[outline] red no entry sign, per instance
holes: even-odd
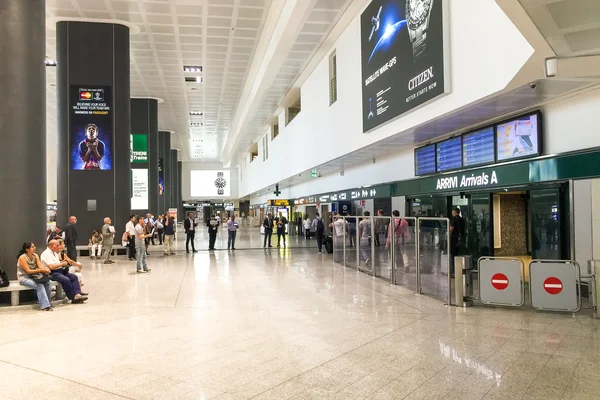
[[[505,275],[501,273],[497,273],[493,275],[491,279],[491,283],[494,288],[498,290],[504,290],[508,287],[509,283],[508,277]]]
[[[563,288],[563,284],[561,280],[555,277],[548,277],[544,282],[544,287],[545,291],[551,295],[556,295],[562,292]]]

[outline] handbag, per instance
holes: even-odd
[[[0,288],[7,287],[10,285],[10,282],[7,274],[1,267],[0,270]]]
[[[45,284],[49,282],[50,280],[50,276],[45,274],[38,273],[30,276],[33,281],[37,284]]]

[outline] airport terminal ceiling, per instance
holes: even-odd
[[[221,160],[221,154],[235,118],[239,100],[243,95],[246,82],[256,80],[256,72],[251,68],[255,57],[262,58],[265,52],[257,53],[272,40],[283,40],[291,45],[277,54],[279,65],[264,82],[264,93],[261,99],[253,99],[261,106],[246,117],[245,141],[251,141],[265,124],[332,29],[352,3],[352,10],[365,1],[337,0],[323,0],[303,2],[292,10],[295,19],[287,24],[290,35],[274,37],[273,32],[284,10],[285,2],[269,0],[175,0],[169,1],[135,0],[122,1],[112,0],[46,0],[47,44],[46,55],[51,64],[56,58],[56,22],[60,20],[72,20],[125,23],[131,27],[131,97],[159,98],[159,130],[172,131],[173,147],[180,149],[180,157],[185,161],[215,162]],[[56,136],[56,68],[49,66],[47,70],[47,123],[49,158],[55,160]],[[198,70],[185,71],[184,66],[199,67]],[[184,79],[195,80],[199,82],[188,82]]]

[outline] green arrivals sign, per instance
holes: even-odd
[[[130,163],[148,163],[148,138],[146,134],[130,134]]]

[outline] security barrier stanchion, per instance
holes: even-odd
[[[489,257],[481,257],[478,262],[478,267],[479,299],[483,304],[492,305],[519,307],[523,305],[525,300],[525,294],[524,283],[522,279],[524,276],[524,264],[522,260],[517,258]]]
[[[570,260],[534,260],[530,263],[529,272],[529,282],[531,304],[534,309],[538,310],[572,312],[578,312],[581,308],[580,267],[576,261]]]

